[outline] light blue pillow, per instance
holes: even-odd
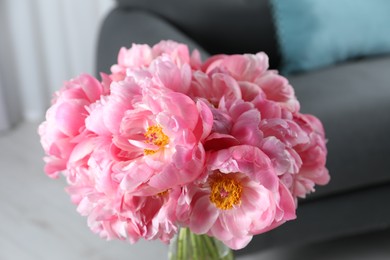
[[[319,68],[352,58],[371,55],[390,53],[390,0],[271,0],[277,33],[282,56],[282,72],[286,74],[292,72],[311,70]]]

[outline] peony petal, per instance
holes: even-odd
[[[238,209],[232,209],[228,211],[226,211],[221,214],[220,215],[220,219],[223,227],[235,237],[241,237],[247,235],[252,221],[251,216],[242,211],[240,208],[236,208]]]
[[[60,130],[64,133],[69,136],[74,136],[79,134],[81,127],[83,127],[85,123],[84,122],[85,118],[86,117],[82,116],[86,114],[84,106],[87,103],[80,101],[68,101],[70,102],[65,102],[58,105],[55,116],[57,125]]]
[[[254,237],[251,235],[247,235],[249,236],[238,237],[234,237],[230,240],[226,241],[223,241],[227,246],[234,250],[237,250],[242,249],[247,246],[252,239]]]
[[[81,84],[81,88],[82,88],[89,101],[92,103],[100,99],[101,95],[105,92],[103,92],[103,87],[99,81],[93,77],[87,74],[81,74],[83,75],[79,76],[79,80]]]
[[[93,138],[88,138],[84,140],[76,145],[73,150],[70,156],[69,161],[71,164],[82,159],[89,154],[92,153],[93,150],[96,146],[96,140]]]
[[[126,174],[122,181],[121,180],[120,187],[124,190],[125,190],[129,192],[135,191],[139,186],[145,182],[147,182],[154,173],[154,171],[146,166],[145,164],[142,164],[138,161],[139,162],[135,161],[129,164],[129,165],[122,169],[116,169],[116,171],[121,171],[125,173]]]
[[[241,144],[246,144],[254,146],[259,146],[263,137],[263,133],[259,130],[258,126],[260,122],[260,113],[256,110],[250,110],[241,114],[236,121],[233,126],[231,132],[233,136],[239,140]]]
[[[232,239],[234,235],[222,226],[220,218],[218,218],[215,222],[213,226],[211,228],[209,233],[213,236],[222,241],[228,241]]]
[[[103,118],[103,108],[100,104],[96,104],[96,105],[91,107],[91,111],[89,116],[86,118],[85,123],[87,129],[99,135],[104,136],[109,136],[112,134],[110,130],[112,129],[108,129],[104,123]]]
[[[196,104],[199,112],[199,116],[198,123],[194,130],[194,134],[197,138],[197,139],[201,141],[205,139],[210,133],[212,129],[213,123],[213,115],[210,109],[206,104],[206,103],[200,100],[198,100]]]
[[[204,234],[208,232],[212,227],[217,219],[219,215],[217,208],[211,203],[208,197],[209,196],[203,196],[197,200],[194,206],[189,225],[192,232],[199,234]]]
[[[296,219],[296,210],[297,204],[296,206],[295,201],[291,193],[287,188],[281,181],[279,184],[279,188],[280,200],[278,204],[278,208],[283,211],[283,217],[284,221]]]
[[[235,137],[226,134],[212,133],[206,138],[204,146],[206,151],[213,150],[217,150],[226,149],[240,144],[240,143]]]

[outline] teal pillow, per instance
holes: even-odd
[[[390,53],[390,0],[271,0],[277,33],[282,56],[282,72],[286,73],[310,70],[320,68],[352,58],[378,54]]]

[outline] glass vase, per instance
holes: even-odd
[[[170,242],[168,256],[169,260],[225,260],[234,260],[234,256],[232,250],[224,244],[218,240],[212,237],[205,235],[198,235],[193,233],[187,228],[180,228],[178,233],[174,236]]]

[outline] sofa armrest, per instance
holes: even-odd
[[[271,68],[278,68],[280,61],[280,57],[272,14],[269,0],[163,0],[117,0],[118,6],[124,9],[133,9],[144,10],[163,18],[188,35],[202,46],[211,54],[217,54],[224,53],[229,54],[252,53],[263,51],[267,53],[270,58],[270,64]]]
[[[108,73],[110,70],[110,66],[117,63],[117,56],[120,48],[125,47],[130,48],[132,43],[145,43],[151,45],[155,44],[162,40],[172,40],[185,43],[189,46],[191,50],[197,48],[200,52],[203,59],[210,55],[198,44],[165,20],[149,12],[135,9],[134,10],[117,8],[110,12],[102,26],[101,29],[98,42],[97,55],[97,73],[102,72]]]

